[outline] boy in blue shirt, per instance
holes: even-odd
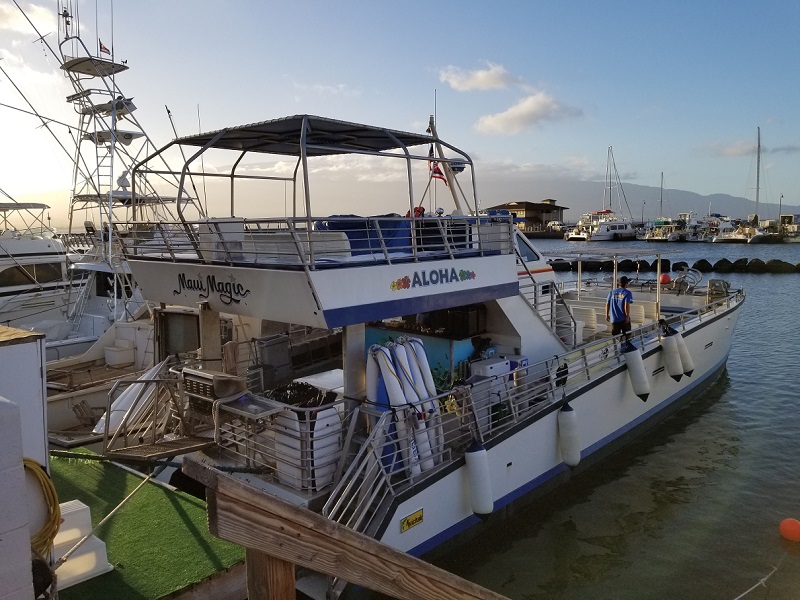
[[[626,334],[631,330],[630,313],[630,305],[633,301],[632,294],[627,288],[630,279],[623,275],[619,280],[619,287],[612,290],[608,295],[606,301],[606,320],[611,322],[612,326],[612,335]]]

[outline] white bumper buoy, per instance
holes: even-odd
[[[559,448],[563,462],[567,465],[571,467],[577,466],[581,458],[580,439],[579,441],[577,414],[567,403],[560,410],[557,417]]]
[[[625,342],[622,347],[622,354],[627,366],[630,380],[634,391],[639,398],[643,401],[647,401],[651,388],[643,362],[642,354],[640,349],[630,342]]]
[[[662,337],[661,342],[663,358],[666,370],[671,377],[676,381],[680,380],[684,373],[683,367],[676,337],[673,335],[667,335]]]
[[[474,441],[466,451],[465,456],[468,478],[470,503],[473,513],[480,517],[485,517],[493,512],[493,497],[491,485],[491,478],[487,451],[480,442]]]
[[[684,374],[691,377],[694,369],[694,364],[685,341],[682,336],[681,333],[676,331],[673,336],[676,340]]]

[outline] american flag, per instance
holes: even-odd
[[[108,54],[110,55],[111,53],[109,49],[105,46],[99,38],[98,39],[100,51],[102,53]]]

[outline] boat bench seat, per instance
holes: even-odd
[[[595,308],[586,306],[579,306],[574,305],[570,306],[574,319],[583,323],[583,333],[586,340],[608,330],[608,325],[599,321],[597,312]]]
[[[645,303],[639,302],[640,303],[634,302],[630,304],[630,312],[631,324],[633,328],[637,328],[657,321],[646,314],[648,311],[645,310]],[[655,303],[651,303],[654,311]]]
[[[282,262],[293,263],[300,263],[299,245],[305,262],[309,262],[311,258],[311,250],[313,249],[315,260],[320,259],[346,258],[351,256],[351,250],[349,241],[345,233],[341,231],[313,231],[310,237],[299,233],[297,240],[291,232],[285,231],[278,232],[260,231],[248,233],[245,239],[245,249],[253,254],[257,262],[261,259],[278,259]]]

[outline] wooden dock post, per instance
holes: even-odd
[[[245,547],[249,600],[295,600],[294,566],[299,565],[402,600],[509,600],[505,597],[325,518],[318,514],[250,486],[201,462],[189,455],[185,457],[182,468],[185,473],[206,486],[209,529],[214,535]]]

